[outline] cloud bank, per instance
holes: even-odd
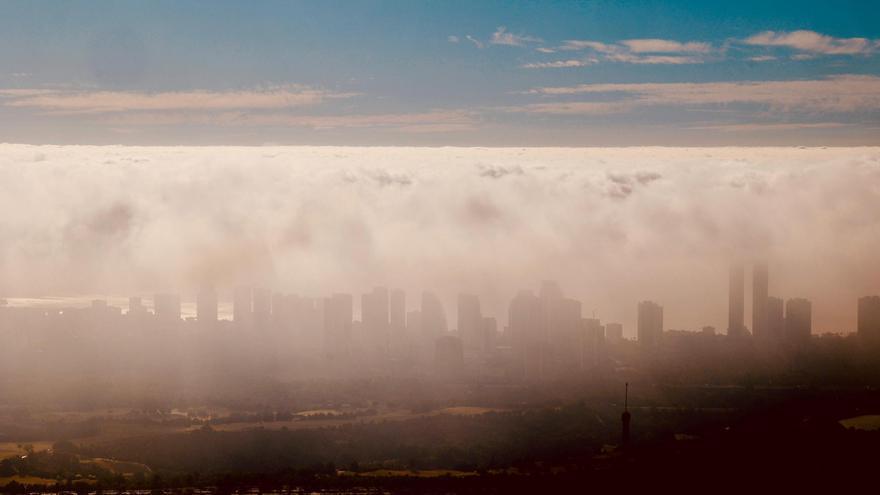
[[[451,315],[458,290],[481,294],[487,311],[506,321],[506,304],[519,288],[533,287],[542,279],[554,279],[605,321],[622,321],[634,333],[636,301],[653,298],[665,306],[668,328],[696,329],[707,323],[725,328],[727,268],[731,259],[767,258],[771,265],[771,294],[813,299],[816,331],[852,331],[856,296],[880,292],[880,216],[880,148],[797,149],[789,148],[621,148],[548,149],[277,147],[118,147],[1,145],[0,158],[0,297],[90,294],[143,294],[178,289],[189,300],[201,284],[214,283],[227,298],[230,287],[246,282],[316,297],[334,291],[364,292],[374,285],[407,288],[412,306],[422,288],[440,292]]]

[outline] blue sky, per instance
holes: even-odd
[[[880,2],[667,1],[663,2],[421,2],[411,1],[232,2],[222,1],[128,2],[0,1],[0,141],[39,143],[228,144],[290,143],[295,144],[559,145],[874,144],[880,134]]]

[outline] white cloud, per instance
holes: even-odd
[[[880,42],[861,37],[847,38],[838,38],[808,30],[798,30],[793,32],[775,31],[765,31],[746,38],[743,42],[748,45],[775,47],[785,47],[805,52],[826,55],[851,55],[872,53],[880,46]]]
[[[91,114],[136,111],[180,111],[271,110],[316,105],[331,99],[350,98],[355,93],[338,93],[302,86],[290,85],[262,89],[223,91],[200,90],[168,92],[151,92],[84,90],[46,90],[40,89],[0,90],[0,96],[5,96],[0,105],[12,107],[32,108],[57,114]]]
[[[459,43],[460,41],[459,37],[454,35],[450,35],[447,37],[447,41],[451,43]]]
[[[728,124],[710,124],[688,127],[691,129],[708,130],[728,132],[753,132],[776,131],[793,131],[813,129],[830,129],[852,127],[852,124],[837,122],[820,122],[784,123],[763,123],[756,122],[752,123]]]
[[[659,65],[670,65],[697,64],[705,62],[702,58],[692,56],[672,55],[637,55],[629,53],[621,53],[617,54],[610,54],[605,58],[610,61],[636,64]]]
[[[535,49],[537,50],[536,51],[543,53],[548,53],[546,54],[552,53],[556,53],[557,50],[551,48],[543,47],[539,47]]]
[[[672,40],[658,39],[631,39],[622,41],[621,44],[626,45],[633,53],[707,53],[711,51],[711,44],[703,42],[681,42]]]
[[[614,53],[620,51],[621,47],[619,45],[607,44],[598,41],[582,40],[565,40],[559,48],[561,50],[567,50],[572,51],[588,49],[594,50],[601,53]]]
[[[525,35],[518,35],[507,31],[506,27],[500,25],[492,35],[490,39],[490,44],[512,46],[523,46],[529,43],[539,43],[543,41],[539,38]]]
[[[635,300],[660,297],[670,327],[696,329],[706,324],[722,326],[727,318],[727,266],[732,256],[768,258],[775,295],[813,299],[815,330],[851,330],[855,325],[854,298],[877,292],[880,273],[876,251],[880,241],[880,148],[588,148],[214,147],[53,146],[0,145],[0,212],[0,293],[8,297],[23,294],[134,294],[174,288],[190,301],[201,284],[212,281],[225,299],[237,283],[252,283],[316,298],[338,290],[358,294],[377,285],[406,288],[415,308],[421,289],[434,289],[453,312],[455,295],[465,287],[481,296],[486,313],[499,316],[502,327],[511,296],[546,279],[556,279],[564,290],[607,321],[621,320],[631,332],[636,322]],[[516,172],[486,173],[487,166]]]
[[[591,40],[566,40],[556,49],[567,51],[588,51],[595,52],[601,59],[609,62],[660,65],[658,64],[674,65],[703,63],[706,56],[712,52],[712,47],[709,43],[697,42],[681,42],[672,40],[656,39],[630,39],[615,43],[607,43]]]
[[[631,83],[587,84],[565,87],[548,87],[532,89],[529,93],[549,96],[601,94],[617,94],[627,110],[637,107],[664,105],[722,105],[738,103],[757,104],[780,110],[791,111],[848,112],[880,110],[880,76],[842,75],[821,79],[809,80],[688,83]],[[570,108],[571,103],[553,103],[543,107],[532,107],[549,111],[556,105],[563,109]],[[525,106],[525,111],[536,111]]]
[[[598,59],[571,59],[567,60],[562,60],[547,62],[530,63],[521,65],[520,68],[532,69],[555,68],[567,68],[582,67],[597,63]]]
[[[755,62],[764,62],[777,60],[777,57],[769,55],[760,55],[758,56],[753,56],[748,58],[747,60]]]
[[[465,40],[466,39],[475,45],[477,48],[481,49],[485,46],[483,42],[479,40],[468,34],[468,35],[465,36]]]

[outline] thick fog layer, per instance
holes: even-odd
[[[535,288],[544,279],[557,280],[567,295],[582,300],[585,315],[624,323],[626,335],[634,335],[637,301],[650,298],[665,306],[665,328],[694,330],[706,324],[726,329],[728,269],[732,260],[766,259],[770,266],[770,295],[812,299],[815,332],[854,330],[856,297],[880,292],[880,148],[793,149],[789,148],[627,148],[543,149],[283,147],[117,147],[0,145],[0,297],[152,294],[171,290],[192,301],[199,286],[213,284],[227,300],[233,286],[244,283],[317,297],[332,292],[362,293],[377,285],[406,288],[413,308],[422,289],[436,290],[452,315],[457,292],[480,294],[486,312],[505,324],[508,301],[521,288]]]

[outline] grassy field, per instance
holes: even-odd
[[[17,457],[26,454],[25,450],[19,446],[29,445],[33,446],[34,451],[40,451],[49,449],[52,445],[52,442],[46,441],[40,441],[38,442],[0,442],[0,459],[3,459],[13,457]]]
[[[82,462],[94,464],[104,469],[106,469],[115,473],[126,475],[131,475],[139,473],[147,474],[151,472],[151,469],[146,465],[134,462],[121,461],[103,458],[96,458],[84,460]]]
[[[24,485],[42,485],[47,486],[54,485],[57,481],[54,479],[42,478],[30,476],[17,476],[5,477],[0,477],[0,487],[5,486],[14,481]]]
[[[478,475],[478,472],[469,471],[447,470],[403,470],[382,469],[378,470],[349,474],[365,477],[409,477],[426,478],[449,477],[465,477]]]
[[[880,415],[866,415],[850,418],[839,421],[840,424],[847,428],[852,428],[858,430],[872,431],[880,429]]]

